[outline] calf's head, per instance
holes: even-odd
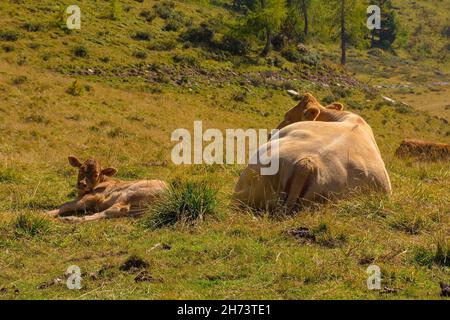
[[[293,123],[304,121],[328,121],[327,115],[331,112],[342,111],[344,107],[339,103],[333,103],[324,108],[316,99],[316,98],[309,93],[306,93],[300,102],[294,107],[287,112],[284,119],[276,129],[281,129]]]
[[[71,166],[78,168],[79,169],[77,181],[78,196],[82,196],[89,193],[93,191],[98,184],[105,181],[109,177],[114,176],[118,171],[114,168],[107,168],[103,169],[98,161],[94,159],[88,159],[83,163],[78,160],[75,156],[69,156],[68,159]]]

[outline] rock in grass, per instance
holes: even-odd
[[[300,95],[297,91],[293,90],[287,90],[287,93],[290,95],[294,97],[300,96]]]

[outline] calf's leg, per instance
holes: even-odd
[[[87,216],[79,217],[74,216],[66,217],[61,217],[60,220],[67,222],[77,222],[94,221],[104,219],[117,218],[127,216],[129,215],[130,208],[130,204],[116,204],[111,207],[105,210],[95,214]]]
[[[98,202],[98,197],[91,195],[87,195],[82,198],[78,200],[68,202],[60,206],[60,208],[55,210],[49,211],[46,214],[51,217],[58,217],[58,216],[72,212],[81,211],[86,211],[91,210],[95,207]]]

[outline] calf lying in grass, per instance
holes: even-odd
[[[102,169],[99,162],[94,159],[90,159],[82,163],[74,156],[68,157],[70,165],[79,169],[77,185],[78,191],[78,196],[76,200],[63,204],[59,209],[48,212],[51,217],[60,217],[63,221],[72,222],[91,221],[108,218],[112,218],[136,215],[140,214],[147,210],[155,201],[160,196],[164,193],[167,188],[165,182],[158,180],[144,180],[129,182],[111,179],[118,171],[114,168],[108,168]],[[78,216],[73,216],[77,213],[93,213],[92,215]]]

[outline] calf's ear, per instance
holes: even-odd
[[[82,166],[82,163],[77,159],[78,158],[74,156],[70,156],[69,155],[68,160],[71,166],[76,167],[78,168]]]
[[[101,175],[110,176],[110,177],[115,175],[117,173],[117,169],[113,168],[106,168],[101,171]]]
[[[343,104],[335,102],[331,104],[326,107],[328,109],[333,109],[338,111],[342,111],[344,108]]]
[[[307,121],[315,121],[318,117],[320,113],[320,109],[316,107],[308,107],[304,112],[304,116]]]

